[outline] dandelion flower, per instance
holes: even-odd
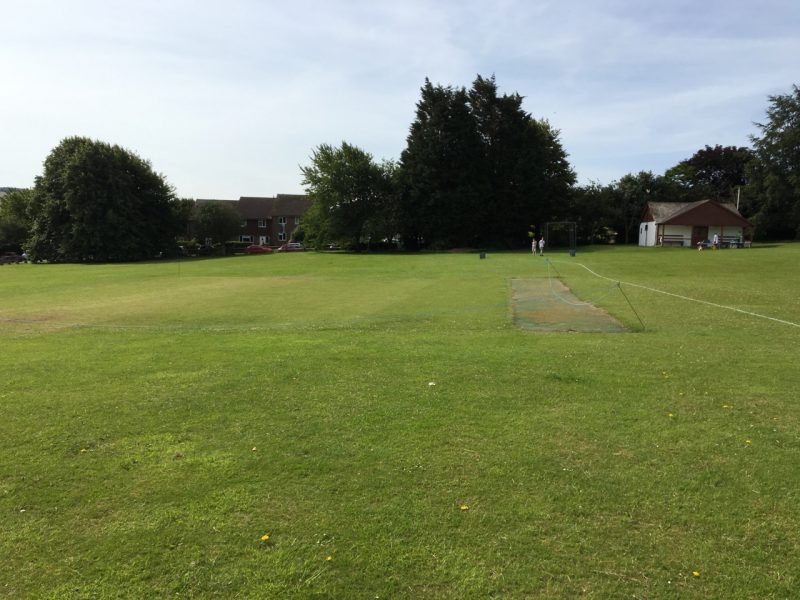
[[[469,510],[469,506],[465,504],[461,505],[459,506],[461,507],[459,507],[461,511],[467,511]]]
[[[329,554],[326,558],[326,561],[332,561],[333,559],[334,558],[330,555]]]
[[[261,538],[260,537],[261,541],[265,542],[269,541],[270,537],[269,534],[265,534]]]
[[[748,439],[744,442],[746,442],[746,444],[752,444],[752,440]]]
[[[86,453],[87,451],[87,449],[86,448],[82,448],[80,451],[80,453]]]
[[[668,417],[674,417],[673,413],[668,413]]]
[[[699,577],[700,575],[701,574],[697,571],[693,571],[692,574],[695,577]]]

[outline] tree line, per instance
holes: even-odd
[[[313,204],[295,235],[316,248],[332,244],[353,248],[381,245],[411,249],[473,247],[521,248],[549,221],[576,221],[581,243],[634,242],[646,202],[712,200],[737,203],[754,225],[758,239],[800,239],[800,89],[795,85],[789,94],[769,96],[765,123],[758,123],[751,147],[706,146],[660,175],[648,171],[627,174],[610,184],[592,183],[579,187],[556,128],[522,110],[523,97],[516,93],[499,95],[495,78],[478,76],[469,89],[424,82],[400,160],[376,161],[369,152],[343,141],[339,146],[320,144],[300,172]],[[184,235],[190,219],[214,237],[234,235],[237,218],[231,206],[209,203],[198,215],[192,200],[178,198],[164,176],[154,172],[149,162],[119,146],[82,137],[67,138],[50,152],[32,188],[0,193],[0,250],[26,250],[33,260],[92,262],[149,259],[175,244],[176,237]]]
[[[339,146],[324,144],[313,150],[310,165],[302,167],[303,181],[314,204],[300,231],[311,245],[339,244],[355,248],[375,241],[399,240],[406,248],[521,247],[549,221],[575,221],[580,243],[637,242],[639,224],[647,201],[691,202],[705,199],[734,204],[752,221],[759,239],[799,239],[800,233],[800,89],[795,85],[790,94],[770,96],[766,123],[757,123],[758,135],[751,135],[752,148],[709,144],[659,175],[649,171],[630,173],[609,184],[575,185],[575,176],[559,139],[559,132],[544,120],[537,120],[523,110],[521,95],[499,95],[495,79],[478,76],[469,89],[435,85],[426,79],[400,160],[376,162],[368,152],[344,142]]]
[[[536,119],[522,109],[523,98],[516,93],[499,95],[495,78],[477,77],[470,89],[431,84],[426,78],[400,161],[376,162],[368,152],[344,142],[339,147],[323,144],[314,150],[310,165],[302,167],[303,182],[313,203],[300,231],[313,246],[334,243],[355,247],[372,240],[396,240],[408,249],[470,247],[518,247],[536,224],[559,217],[577,179],[559,139],[559,132],[546,121]]]

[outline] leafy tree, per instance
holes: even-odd
[[[401,207],[401,224],[404,241],[410,247],[435,245],[450,246],[475,244],[480,230],[474,224],[487,214],[485,204],[486,183],[483,179],[483,149],[474,119],[470,112],[468,96],[464,88],[458,89],[433,84],[426,78],[416,110],[416,119],[411,125],[406,148],[401,155],[400,163]]]
[[[312,206],[304,217],[303,234],[310,243],[319,247],[326,243],[336,242],[352,247],[357,247],[374,236],[380,239],[394,236],[396,230],[392,215],[394,165],[388,161],[377,165],[370,154],[344,141],[339,148],[324,143],[312,152],[311,165],[301,168],[303,182],[312,201]]]
[[[527,213],[520,209],[521,216],[541,222],[562,219],[569,216],[565,211],[570,199],[576,179],[576,175],[567,159],[567,154],[563,148],[559,139],[560,131],[554,128],[545,120],[536,120],[529,117],[526,143],[520,153],[518,170],[524,174],[519,177],[519,197],[524,200],[524,208],[527,208]]]
[[[215,243],[223,243],[239,237],[242,225],[242,218],[232,202],[221,200],[202,202],[197,205],[193,225],[199,240],[210,239]]]
[[[617,224],[616,220],[615,200],[616,184],[610,185],[603,185],[597,182],[591,182],[590,184],[574,189],[567,207],[566,212],[570,220],[576,221],[578,243],[607,243],[615,238]]]
[[[752,136],[755,158],[748,173],[751,184],[746,190],[745,205],[749,211],[755,213],[753,220],[760,234],[770,238],[800,238],[800,89],[796,84],[790,94],[769,96],[770,105],[767,111],[768,122],[757,125],[761,132],[759,136]]]
[[[712,147],[708,145],[699,150],[690,158],[680,162],[665,173],[666,179],[675,185],[676,199],[691,201],[709,199],[721,202],[730,202],[735,198],[736,190],[745,184],[747,167],[752,158],[752,153],[748,148],[729,146],[725,147],[718,145]]]
[[[175,200],[174,192],[161,175],[154,172],[149,162],[120,147],[82,137],[71,137],[63,140],[45,159],[43,175],[37,176],[29,210],[32,225],[27,247],[32,259],[58,261],[125,261],[151,258],[172,244],[181,227],[174,208]]]
[[[30,232],[30,220],[28,216],[28,208],[31,202],[33,191],[29,189],[21,189],[8,192],[0,196],[0,250],[7,250],[20,251],[28,237]]]
[[[638,240],[638,229],[647,201],[669,201],[674,200],[673,188],[672,184],[667,178],[655,175],[649,171],[643,171],[636,174],[628,174],[624,176],[617,182],[612,183],[608,198],[611,204],[608,210],[614,224],[613,228],[620,234],[624,243],[634,242]]]
[[[519,246],[526,237],[531,223],[547,221],[561,213],[576,179],[558,139],[558,132],[545,121],[537,121],[522,109],[522,97],[517,94],[499,96],[495,79],[478,76],[469,92],[462,88],[434,86],[426,79],[404,152],[401,157],[401,188],[403,233],[407,243],[416,241],[424,245],[500,245]]]
[[[196,204],[193,198],[180,198],[173,202],[171,208],[177,227],[178,225],[181,229],[177,236],[188,235],[188,228],[190,223],[193,219]]]

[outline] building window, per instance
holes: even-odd
[[[279,232],[278,235],[278,240],[284,242],[282,241],[286,241],[286,233],[284,232]]]
[[[250,235],[240,235],[240,242],[245,242],[252,243],[252,236]]]
[[[278,224],[280,225],[284,225],[287,223],[287,219],[284,215],[284,217],[279,217],[278,220]]]
[[[258,222],[258,227],[261,228],[266,228],[267,226],[267,220],[265,219],[259,219]]]
[[[300,218],[299,216],[295,216],[294,219],[294,223],[295,225],[299,225],[300,223]]]

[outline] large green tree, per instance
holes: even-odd
[[[616,182],[610,185],[604,185],[597,182],[591,182],[587,185],[578,187],[574,189],[565,212],[567,219],[575,222],[578,243],[606,243],[616,240],[620,222],[618,218]]]
[[[199,202],[196,206],[193,220],[194,232],[201,241],[209,239],[214,243],[222,243],[238,238],[242,225],[242,218],[232,202],[221,200]]]
[[[416,119],[411,125],[406,147],[400,158],[401,228],[405,244],[410,247],[438,245],[445,246],[473,245],[479,242],[480,228],[475,225],[488,214],[485,198],[487,190],[483,167],[483,149],[474,118],[470,111],[469,100],[466,90],[434,85],[426,78],[416,110]]]
[[[376,163],[371,154],[344,141],[338,148],[324,143],[313,151],[310,165],[301,168],[303,183],[313,204],[305,216],[302,231],[306,242],[319,247],[327,243],[338,243],[355,248],[374,239],[392,238],[397,231],[394,216],[394,164],[390,162]]]
[[[770,96],[766,122],[757,124],[761,134],[750,137],[754,147],[755,160],[751,163],[749,174],[750,182],[743,201],[747,211],[754,215],[753,220],[759,235],[775,239],[800,238],[800,89],[796,84],[790,94]]]
[[[746,172],[753,155],[749,148],[741,147],[716,145],[712,147],[707,145],[703,149],[699,150],[690,158],[682,161],[664,173],[667,180],[675,185],[676,200],[692,201],[709,199],[721,202],[730,202],[735,199],[739,190],[746,182]]]
[[[72,137],[63,140],[45,159],[43,175],[37,177],[29,210],[32,222],[31,235],[26,245],[32,259],[36,260],[89,262],[98,261],[126,261],[146,259],[156,255],[173,244],[175,237],[186,225],[180,221],[173,190],[161,175],[153,171],[149,162],[122,147],[83,137]]]
[[[28,211],[33,193],[31,189],[17,189],[0,195],[0,250],[9,250],[20,251],[30,234],[30,219],[28,215]]]
[[[555,218],[562,213],[576,178],[558,138],[559,133],[545,121],[536,120],[522,109],[523,98],[517,94],[499,96],[495,79],[478,76],[470,89],[435,86],[426,78],[401,161],[401,185],[403,234],[407,242],[418,242],[424,245],[493,245],[518,246],[524,243],[531,224]]]

